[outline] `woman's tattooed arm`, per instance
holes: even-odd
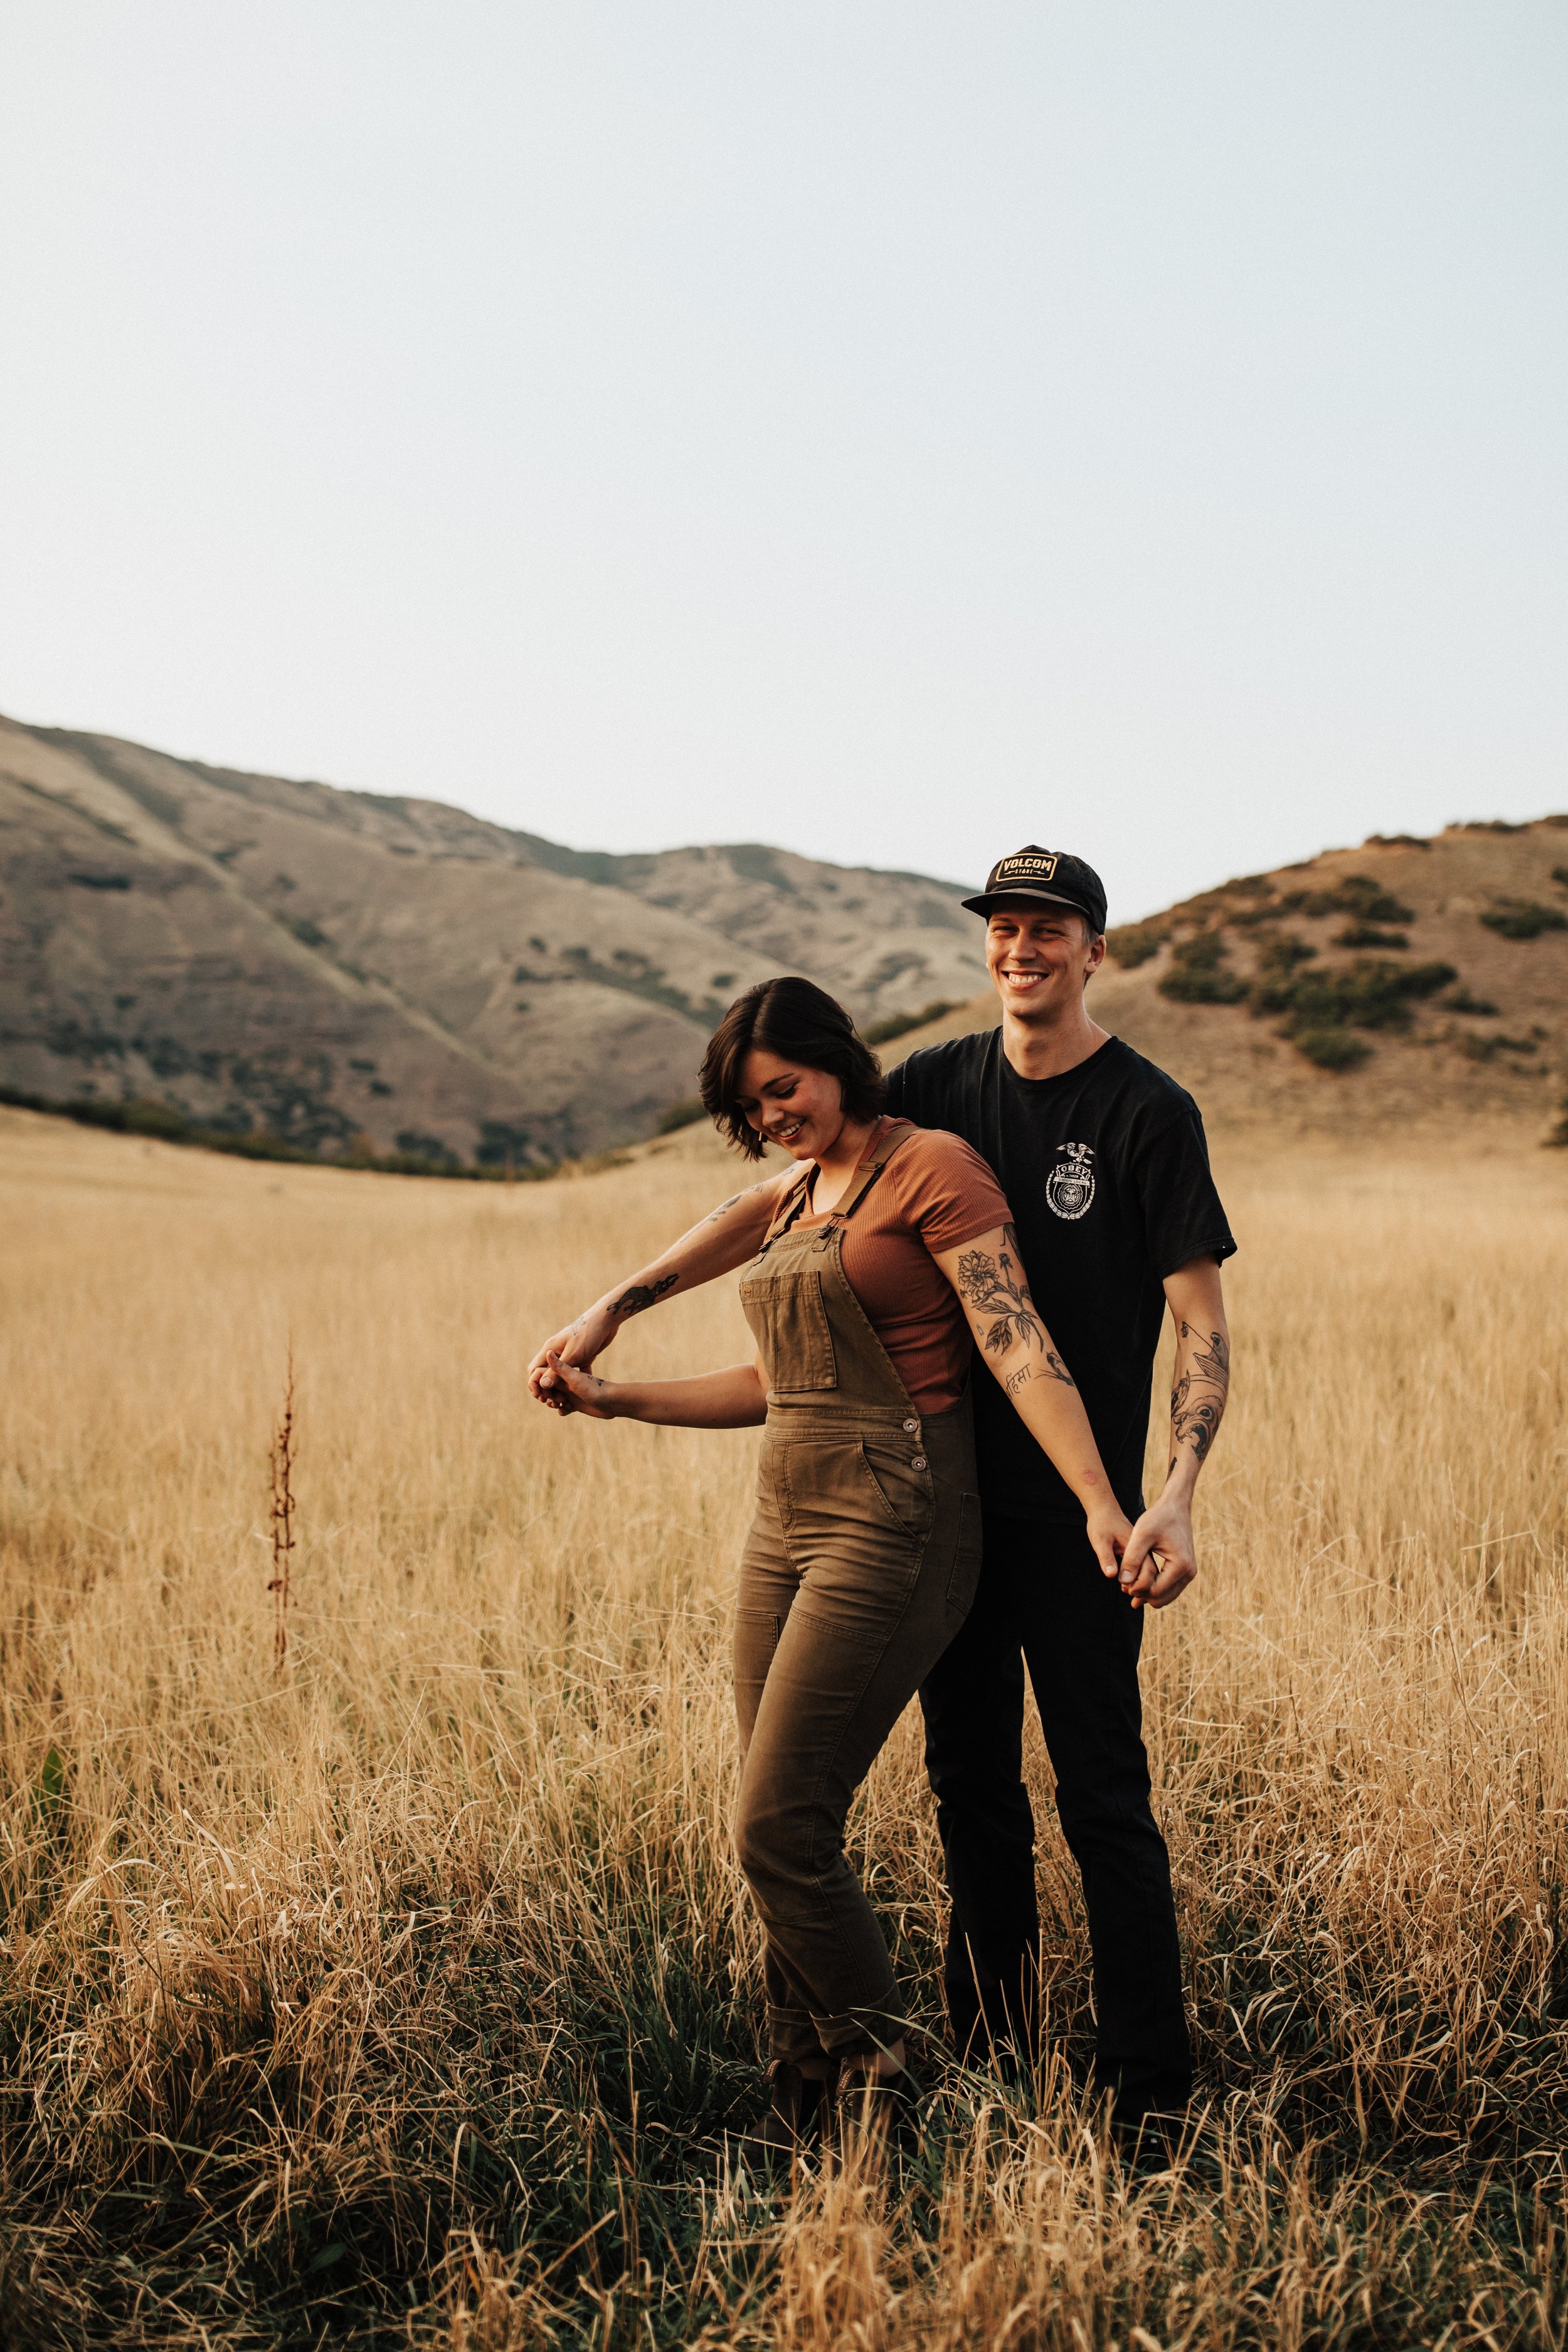
[[[608,1303],[607,1312],[614,1317],[623,1319],[646,1310],[674,1286],[679,1278],[679,1274],[672,1272],[650,1283],[633,1285],[617,1297]]]

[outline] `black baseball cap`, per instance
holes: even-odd
[[[1085,915],[1096,934],[1105,931],[1108,897],[1097,872],[1084,861],[1066,853],[1053,853],[1030,845],[999,860],[989,872],[984,892],[962,900],[963,908],[987,918],[996,898],[1024,897],[1064,904]]]

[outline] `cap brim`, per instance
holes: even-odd
[[[1025,898],[1065,906],[1081,914],[1089,921],[1094,919],[1090,909],[1076,899],[1033,887],[1021,886],[1007,887],[965,898],[960,902],[963,908],[987,916],[996,902],[1005,899]]]

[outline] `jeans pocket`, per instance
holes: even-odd
[[[930,1468],[916,1469],[907,1454],[889,1446],[862,1441],[858,1450],[872,1491],[893,1527],[905,1536],[918,1538],[928,1532],[935,1509],[934,1482]]]

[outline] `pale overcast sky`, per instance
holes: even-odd
[[[1568,808],[1564,452],[1568,401],[1568,11],[1507,0],[1345,0],[1345,5],[1052,5],[430,0],[0,0],[0,708],[16,718],[118,732],[211,761],[448,799],[578,845],[620,848],[740,838],[969,879],[1025,839],[1088,854],[1125,916],[1209,882],[1377,831]]]

